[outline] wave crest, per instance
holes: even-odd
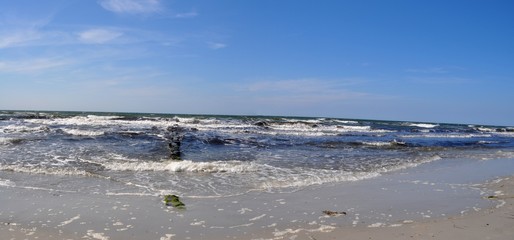
[[[93,174],[87,171],[76,168],[60,168],[40,166],[29,166],[9,165],[0,165],[0,171],[8,171],[21,173],[36,174],[59,175],[85,176],[90,176]]]
[[[99,163],[108,170],[117,171],[159,171],[182,172],[199,172],[214,173],[225,172],[234,173],[253,172],[258,170],[260,168],[257,164],[238,161],[226,161],[204,162],[195,162],[188,160],[181,161],[150,162],[115,162]]]

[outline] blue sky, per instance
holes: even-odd
[[[514,1],[398,1],[375,1],[235,0],[203,1],[187,0],[50,0],[46,1],[18,0],[0,0],[0,109],[154,112],[171,113],[306,116],[508,125],[514,124]]]

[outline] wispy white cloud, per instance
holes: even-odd
[[[123,35],[123,33],[122,32],[105,29],[95,28],[97,29],[90,29],[79,33],[78,36],[80,41],[84,43],[93,44],[102,44],[110,42],[115,39]]]
[[[26,20],[11,16],[0,19],[0,48],[6,48],[24,46],[29,45],[35,42],[40,42],[45,36],[39,29],[45,26],[50,22],[49,18],[44,18],[36,20]]]
[[[331,80],[312,78],[305,78],[301,79],[279,80],[270,80],[258,81],[251,84],[246,87],[246,90],[254,92],[257,91],[262,91],[287,92],[294,93],[317,92],[323,92],[321,93],[338,91],[345,88],[347,86],[355,84],[356,80],[352,79],[344,80]]]
[[[35,41],[41,38],[41,34],[40,33],[36,31],[31,29],[26,29],[28,30],[16,30],[11,32],[5,33],[0,34],[0,49],[3,48],[7,48],[19,46],[30,42]]]
[[[264,101],[271,102],[294,103],[317,103],[341,100],[353,100],[367,98],[390,98],[387,96],[378,95],[359,91],[354,91],[348,88],[351,85],[355,85],[356,79],[340,80],[330,80],[310,78],[304,79],[281,80],[273,81],[260,81],[247,85],[240,89],[242,91],[257,96],[261,99],[267,99]]]
[[[103,8],[109,11],[117,13],[136,14],[144,14],[153,13],[161,11],[162,6],[159,0],[100,0],[99,3]]]
[[[64,59],[56,58],[39,58],[35,59],[22,60],[12,61],[0,61],[0,72],[7,72],[22,73],[40,71],[51,69],[63,66],[72,64],[72,61]]]
[[[8,29],[0,30],[0,49],[4,49],[20,47],[32,47],[55,46],[59,46],[78,43],[75,35],[65,31],[48,31],[42,30],[35,28],[19,28],[17,29]]]
[[[119,29],[105,28],[93,28],[82,32],[70,31],[66,28],[52,28],[50,18],[32,19],[25,19],[15,18],[17,19],[0,20],[0,49],[4,49],[18,47],[43,47],[60,46],[87,43],[107,43],[125,34],[124,31]],[[137,37],[137,34],[131,34]],[[137,31],[131,31],[136,33]]]
[[[249,85],[248,85],[246,89],[252,92],[263,91],[279,91],[296,92],[300,92],[311,91],[312,87],[320,86],[319,85],[316,80],[312,79],[298,79],[294,80],[286,80],[270,81],[268,80],[255,82]]]
[[[435,68],[430,68],[418,69],[420,68],[414,69],[407,69],[404,71],[411,73],[418,73],[433,74],[437,74],[448,73],[448,70],[444,68],[440,67],[433,67]]]
[[[413,73],[428,74],[443,74],[448,73],[459,70],[464,70],[463,68],[454,66],[451,66],[447,67],[438,67],[418,68],[414,68],[406,69],[405,72]]]
[[[189,12],[179,13],[175,14],[175,18],[193,18],[198,16],[198,12],[195,10],[193,10]]]
[[[228,47],[228,45],[223,43],[217,42],[207,42],[209,48],[215,50],[222,49]]]
[[[414,83],[423,84],[438,85],[442,85],[447,86],[451,84],[452,85],[465,85],[467,84],[474,83],[477,81],[472,79],[463,77],[446,77],[442,76],[444,77],[409,77],[408,80]]]

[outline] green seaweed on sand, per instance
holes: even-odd
[[[487,198],[485,199],[496,200],[509,199],[514,198],[514,195],[510,196],[506,195],[491,195],[484,198]]]
[[[164,198],[163,202],[164,202],[166,206],[172,206],[178,209],[185,209],[185,204],[181,201],[180,200],[178,196],[174,195],[167,194],[169,195],[165,195]]]

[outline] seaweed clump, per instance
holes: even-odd
[[[175,195],[170,195],[171,194],[163,196],[165,197],[163,201],[166,206],[170,206],[174,207],[178,209],[185,209],[185,205],[182,201],[181,202],[179,197]]]
[[[341,211],[340,212],[336,211],[325,210],[321,212],[325,213],[324,214],[331,217],[343,215],[347,215],[347,212]]]

